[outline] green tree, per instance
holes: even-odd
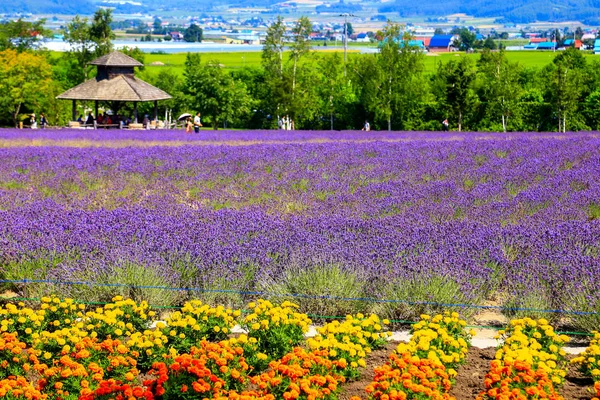
[[[120,49],[120,53],[121,52],[138,61],[142,64],[146,63],[145,62],[145,53],[140,49],[136,46],[137,47],[124,47]],[[143,65],[142,67],[138,67],[140,71],[142,71],[146,68]]]
[[[87,18],[82,18],[76,15],[71,22],[67,26],[64,33],[64,39],[70,46],[70,54],[76,59],[81,72],[78,84],[88,79],[89,71],[88,63],[93,61],[95,45],[91,38],[89,26]]]
[[[558,55],[553,59],[552,77],[552,81],[548,88],[549,96],[554,107],[558,121],[558,132],[566,132],[567,123],[569,119],[575,112],[579,104],[582,91],[583,75],[586,68],[586,60],[579,50],[573,48],[569,48]]]
[[[67,26],[64,33],[65,41],[71,45],[70,55],[76,59],[81,72],[79,83],[89,78],[91,69],[88,65],[93,59],[108,53],[112,50],[112,41],[115,37],[110,25],[112,21],[112,10],[108,9],[100,9],[95,12],[91,25],[88,19],[75,16]]]
[[[162,26],[162,21],[160,18],[156,17],[153,22],[153,33],[158,35],[160,34],[164,34],[164,30]]]
[[[373,113],[378,119],[386,121],[388,130],[392,130],[392,119],[396,120],[401,128],[405,128],[423,93],[422,76],[424,54],[410,45],[410,35],[406,33],[402,37],[400,25],[388,22],[383,31],[378,33],[378,37],[382,37],[382,44],[379,52],[376,56],[374,65],[365,64],[366,70],[362,73],[364,82],[363,101],[367,110]]]
[[[200,58],[189,54],[186,62],[184,92],[190,105],[196,110],[200,110],[207,119],[211,121],[214,129],[218,129],[220,123],[234,123],[249,113],[252,106],[252,100],[248,95],[244,83],[233,79],[221,66],[217,61],[210,61],[204,65],[200,65]]]
[[[0,114],[11,119],[15,127],[18,126],[19,116],[22,111],[34,112],[47,105],[52,99],[54,92],[52,77],[52,69],[45,57],[29,52],[19,53],[11,48],[0,52]]]
[[[469,51],[475,47],[476,38],[476,34],[472,32],[466,28],[462,28],[459,32],[459,49],[462,51]]]
[[[592,130],[600,130],[600,90],[596,90],[586,97],[582,109],[584,117],[585,116],[587,124]]]
[[[278,16],[277,21],[269,26],[262,52],[262,64],[268,75],[283,75],[283,58],[284,42],[286,30],[282,17]]]
[[[502,123],[503,131],[506,132],[509,119],[513,114],[518,104],[518,99],[522,91],[519,80],[519,66],[515,63],[511,63],[507,60],[504,50],[496,53],[486,50],[482,53],[478,63],[478,70],[483,78],[483,96],[487,102],[487,112],[493,115],[500,115]]]
[[[483,48],[485,49],[492,50],[496,50],[497,48],[496,42],[490,37],[492,36],[488,36],[484,42],[483,44]]]
[[[344,76],[344,71],[341,55],[337,52],[332,54],[321,54],[317,60],[317,69],[319,73],[318,93],[320,99],[321,113],[329,117],[329,127],[332,131],[337,121],[338,129],[345,129],[352,128],[351,121],[351,114],[357,99],[354,89],[350,80]]]
[[[112,41],[116,37],[111,27],[112,19],[112,9],[104,8],[106,9],[100,8],[94,13],[89,30],[90,39],[95,43],[95,55],[98,57],[110,53],[113,48]]]
[[[29,22],[19,19],[16,21],[9,21],[5,23],[0,23],[0,50],[11,49],[15,49],[19,52],[36,49],[43,37],[52,35],[50,31],[44,28],[45,19],[33,22]]]
[[[346,25],[346,32],[348,36],[350,36],[354,34],[354,29],[351,23],[349,22],[347,22]]]
[[[199,26],[195,24],[191,24],[184,32],[183,39],[186,42],[202,42],[203,38],[203,31]]]
[[[268,89],[268,97],[265,103],[267,113],[278,117],[289,112],[290,94],[292,90],[289,77],[284,72],[283,52],[286,29],[283,19],[280,15],[275,22],[269,26],[262,52],[262,65],[265,71],[265,79]]]
[[[303,16],[296,23],[292,31],[294,38],[290,48],[291,55],[290,59],[293,65],[292,78],[292,97],[294,96],[294,92],[296,88],[296,78],[298,65],[302,57],[306,55],[310,50],[311,47],[310,42],[310,34],[312,30],[312,24],[308,18]]]
[[[462,132],[462,127],[464,118],[467,113],[472,107],[475,101],[475,96],[473,92],[473,85],[476,75],[471,58],[464,56],[457,61],[451,60],[444,64],[440,64],[438,68],[438,76],[442,83],[440,97],[441,102],[446,105],[447,108],[453,112],[457,119],[458,130]]]

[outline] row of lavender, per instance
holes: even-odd
[[[432,140],[459,141],[471,139],[496,139],[500,140],[520,138],[541,137],[557,137],[563,135],[559,133],[552,133],[544,134],[525,132],[498,133],[488,132],[453,133],[432,131],[416,132],[411,131],[403,132],[373,131],[366,133],[362,131],[289,131],[269,130],[235,131],[224,130],[212,131],[204,130],[197,134],[186,134],[183,129],[177,130],[147,130],[143,131],[129,130],[48,129],[40,130],[20,130],[0,128],[0,140],[26,140],[30,139],[41,140],[88,140],[92,141],[133,140],[142,142],[159,141],[208,142],[233,141],[241,142],[268,141],[289,141],[300,142],[324,140],[357,140],[361,141],[376,140],[405,140],[409,141],[422,140]]]
[[[595,312],[600,310],[600,139],[585,134],[560,139],[541,135],[476,140],[465,136],[456,141],[360,142],[363,137],[353,132],[344,143],[261,144],[250,146],[202,146],[108,149],[45,147],[0,148],[0,259],[4,280],[32,279],[89,282],[108,286],[52,284],[16,285],[29,297],[50,291],[85,300],[104,300],[117,293],[150,299],[154,304],[176,304],[188,296],[199,297],[196,291],[155,289],[159,287],[202,289],[206,300],[241,303],[253,291],[280,296],[290,292],[308,295],[299,299],[309,311],[328,314],[368,308],[391,317],[407,318],[438,307],[431,303],[482,305],[492,300],[508,313],[545,314],[540,311],[515,311],[510,308],[555,309]],[[572,321],[587,330],[598,326],[600,318],[587,314],[570,314]],[[331,295],[335,300],[323,301],[309,296]],[[368,302],[365,297],[394,301]],[[240,133],[251,141],[252,133]]]

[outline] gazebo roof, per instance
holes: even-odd
[[[134,67],[141,67],[144,65],[131,57],[130,57],[125,54],[118,51],[114,51],[110,53],[98,58],[94,60],[89,63],[91,65],[107,66]]]
[[[173,98],[169,94],[133,76],[127,75],[119,75],[111,79],[103,79],[101,80],[91,79],[75,87],[68,90],[57,97],[57,99],[72,100],[85,100],[143,102],[159,100],[165,100]]]

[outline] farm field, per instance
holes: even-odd
[[[203,62],[211,60],[217,60],[227,69],[234,69],[241,68],[245,66],[261,67],[261,52],[233,52],[231,53],[204,53],[201,55]],[[183,74],[186,53],[177,53],[175,54],[146,54],[145,59],[146,68],[148,72],[153,74],[158,72],[162,68],[172,68],[173,70]],[[507,51],[507,59],[512,62],[517,62],[526,67],[531,67],[540,68],[552,62],[557,53],[553,52],[529,51]],[[455,58],[460,55],[464,55],[464,53],[441,53],[437,55],[430,54],[424,57],[425,72],[433,72],[436,70],[438,63],[443,63]],[[349,58],[362,56],[357,53],[357,49],[349,48],[348,52]],[[150,66],[151,63],[158,61],[163,63],[167,66]],[[596,56],[586,53],[585,56],[590,61],[595,60]],[[468,54],[467,56],[476,60],[479,58],[479,54]]]
[[[600,140],[595,133],[542,134],[532,133],[498,134],[452,133],[220,131],[187,136],[181,131],[146,132],[45,130],[36,132],[0,129],[0,266],[5,289],[24,297],[38,298],[51,293],[87,302],[104,301],[120,294],[161,307],[178,306],[191,297],[238,307],[254,296],[298,301],[302,311],[319,316],[342,316],[350,312],[375,312],[383,318],[411,322],[425,312],[458,311],[470,321],[482,310],[491,310],[508,318],[523,316],[544,317],[559,326],[589,332],[599,327],[600,286]]]
[[[0,397],[36,399],[262,399],[388,400],[392,398],[501,399],[507,387],[515,398],[590,399],[600,394],[600,334],[590,334],[600,326],[600,138],[597,133],[499,133],[204,131],[197,135],[174,131],[1,130],[0,135],[0,271],[5,297],[0,305]],[[481,323],[483,314],[497,318],[485,321],[498,329],[498,348],[473,349],[471,324]],[[407,342],[388,342],[389,330],[409,327],[412,335]],[[573,340],[587,349],[577,356],[565,354],[566,345]],[[305,338],[309,325],[318,325],[313,337]]]

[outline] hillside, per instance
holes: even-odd
[[[588,25],[597,25],[600,21],[600,0],[584,0],[575,2],[571,0],[506,0],[502,1],[492,0],[476,0],[472,1],[456,0],[433,0],[423,3],[406,0],[394,0],[379,7],[379,12],[398,12],[401,17],[422,16],[442,16],[457,13],[463,13],[479,17],[502,17],[507,21],[518,23],[529,23],[537,21],[580,21]]]
[[[522,23],[529,23],[537,21],[579,21],[587,25],[600,25],[600,0],[583,0],[579,1],[569,0],[505,0],[500,2],[495,0],[433,0],[423,3],[406,0],[393,0],[388,2],[380,2],[378,12],[407,17],[421,16],[434,18],[457,13],[463,13],[477,17],[496,17],[507,22]],[[0,13],[11,13],[15,12],[53,14],[92,14],[99,4],[116,7],[116,12],[123,13],[149,12],[158,14],[162,11],[183,10],[189,15],[218,10],[224,12],[229,6],[268,7],[280,2],[276,0],[190,0],[183,3],[172,0],[146,0],[126,1],[104,0],[80,0],[76,2],[67,0],[14,0],[9,2],[0,2]],[[337,0],[324,0],[324,3],[337,4]],[[359,5],[354,2],[348,2],[348,5]],[[317,11],[322,8],[317,5]],[[361,12],[357,9],[352,11]]]

